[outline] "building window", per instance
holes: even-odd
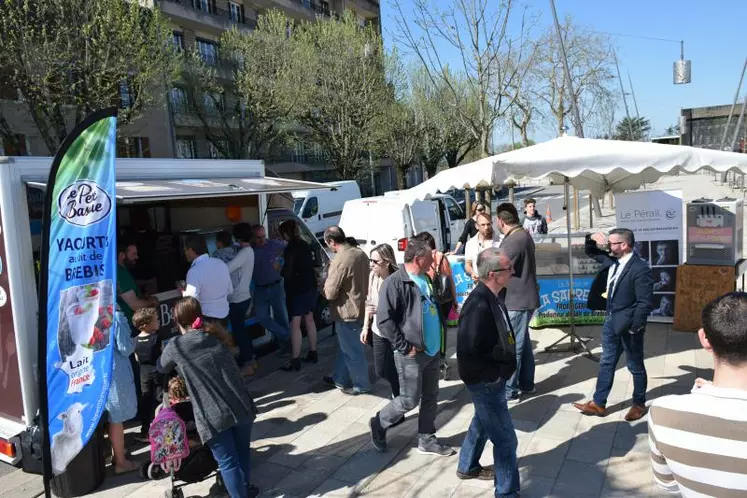
[[[244,6],[235,2],[230,1],[228,2],[229,12],[229,16],[232,21],[243,24],[245,21],[244,10]]]
[[[117,139],[117,157],[124,158],[147,158],[151,157],[148,137],[125,137]]]
[[[320,2],[320,10],[322,14],[326,16],[330,16],[330,5],[328,1],[322,0]]]
[[[196,150],[196,143],[194,137],[177,137],[176,141],[177,157],[184,159],[193,159],[197,157]]]
[[[186,113],[188,109],[188,102],[187,93],[185,89],[180,87],[174,87],[169,93],[169,97],[173,113]]]
[[[209,142],[209,153],[211,159],[227,159],[227,153],[229,149],[228,142],[224,140],[219,140],[221,141]]]
[[[184,50],[185,48],[185,43],[184,36],[183,32],[175,31],[172,34],[172,39],[175,46],[178,50]]]
[[[14,141],[4,137],[2,141],[2,146],[0,149],[0,155],[9,156],[26,156],[30,155],[29,144],[25,135],[17,134]]]
[[[119,85],[119,104],[120,108],[125,109],[132,108],[135,104],[135,96],[131,86],[130,82],[126,81],[122,81]]]
[[[217,12],[216,5],[216,0],[192,0],[194,8],[208,13],[214,14]]]
[[[216,65],[218,61],[218,44],[214,42],[206,40],[200,39],[196,40],[198,50],[204,62],[211,65]]]
[[[207,114],[218,114],[224,110],[225,106],[224,95],[220,93],[205,93],[203,96],[203,108]]]

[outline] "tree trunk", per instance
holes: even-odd
[[[489,142],[489,130],[482,130],[480,136],[481,157],[490,157]]]
[[[397,172],[397,176],[398,190],[403,190],[407,188],[406,183],[407,170],[410,168],[405,168],[398,165],[396,167]]]

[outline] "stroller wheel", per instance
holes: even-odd
[[[164,473],[159,465],[153,464],[152,463],[148,465],[147,472],[147,477],[151,480],[157,480],[162,478]]]

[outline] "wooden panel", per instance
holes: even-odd
[[[701,311],[708,302],[724,294],[734,291],[736,275],[734,266],[717,266],[683,265],[678,267],[676,286],[677,305],[675,310],[674,329],[680,331],[696,332],[701,326]]]

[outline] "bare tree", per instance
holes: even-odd
[[[456,0],[449,2],[434,0],[413,0],[412,17],[404,14],[402,0],[392,0],[396,13],[397,39],[422,62],[431,80],[445,85],[449,90],[449,103],[456,119],[460,119],[473,135],[483,157],[490,154],[490,141],[496,121],[505,116],[513,104],[514,98],[510,88],[518,86],[525,75],[529,65],[520,63],[533,57],[533,44],[528,43],[527,35],[533,22],[524,10],[518,16],[520,21],[518,34],[513,36],[508,27],[516,16],[514,0]],[[458,71],[463,78],[468,90],[466,94],[454,84],[450,70],[442,54],[446,50],[458,53]],[[466,100],[466,96],[474,96],[476,100],[476,112],[472,113]]]
[[[575,97],[570,95],[565,80],[562,57],[555,28],[551,26],[538,42],[539,51],[531,70],[531,77],[526,79],[533,81],[533,87],[530,91],[534,96],[539,111],[558,133],[565,128],[568,115],[572,112],[574,97],[583,123],[589,127],[597,129],[604,126],[609,109],[615,105],[614,88],[615,80],[613,71],[614,59],[611,45],[606,36],[580,27],[574,24],[572,18],[567,17],[561,27],[569,68],[574,84]],[[593,135],[595,131],[590,131],[587,135]]]

